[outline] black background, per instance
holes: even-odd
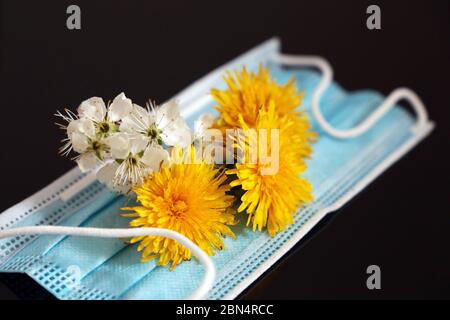
[[[450,1],[442,1],[198,1],[2,1],[2,65],[0,151],[1,195],[0,212],[43,187],[72,167],[73,163],[56,155],[62,135],[53,124],[55,110],[65,107],[75,108],[80,101],[94,95],[110,99],[123,90],[135,101],[142,103],[149,98],[164,101],[201,76],[270,37],[281,36],[283,52],[322,55],[333,64],[337,81],[349,90],[372,88],[387,94],[396,87],[409,86],[421,96],[437,126],[433,134],[391,168],[328,221],[315,228],[314,236],[301,244],[241,296],[245,298],[301,299],[306,298],[450,298],[450,259],[449,162],[446,154],[449,147]],[[23,276],[2,275],[0,279],[0,298],[49,298],[48,294]],[[66,7],[75,3],[81,7],[82,30],[72,32],[66,28]],[[366,9],[369,4],[379,4],[382,14],[382,30],[371,31],[366,28]],[[382,289],[371,291],[366,288],[366,267],[372,264],[380,265],[382,273]]]

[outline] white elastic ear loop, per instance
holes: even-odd
[[[24,235],[44,234],[49,235],[62,235],[81,236],[107,238],[124,238],[142,236],[160,236],[172,239],[189,249],[194,256],[201,262],[205,269],[205,274],[200,285],[187,299],[194,300],[204,299],[213,285],[216,273],[214,265],[210,257],[199,247],[186,237],[181,234],[171,230],[158,228],[125,228],[121,229],[99,228],[76,227],[56,226],[31,226],[29,227],[22,227],[3,230],[0,231],[0,238],[14,237]]]
[[[321,57],[315,56],[306,56],[288,55],[280,53],[274,57],[275,61],[281,64],[297,66],[309,66],[318,68],[322,72],[323,76],[319,84],[313,93],[312,102],[312,111],[313,115],[322,129],[328,134],[334,137],[344,139],[355,137],[361,135],[367,131],[400,100],[405,99],[411,104],[418,118],[413,130],[424,127],[428,122],[428,115],[425,106],[415,92],[407,88],[399,88],[390,93],[385,99],[380,106],[373,111],[365,120],[353,128],[344,130],[337,129],[333,127],[326,121],[321,112],[320,105],[320,99],[325,91],[331,83],[333,78],[333,71],[329,63]]]

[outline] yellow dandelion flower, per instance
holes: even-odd
[[[233,187],[238,185],[245,191],[241,198],[241,203],[237,212],[247,211],[248,216],[247,225],[252,224],[253,230],[261,230],[266,227],[268,232],[271,236],[284,229],[288,225],[293,223],[293,218],[298,208],[306,203],[312,201],[312,187],[308,181],[300,176],[306,171],[306,164],[299,154],[297,147],[305,139],[301,131],[297,130],[297,122],[288,115],[280,116],[275,110],[275,104],[271,101],[267,110],[260,108],[254,127],[257,131],[261,129],[279,129],[278,166],[276,173],[271,175],[263,174],[262,170],[272,164],[257,157],[256,163],[237,163],[235,168],[227,171],[227,175],[235,175],[236,179],[229,184]],[[237,146],[243,153],[246,159],[250,159],[250,153],[255,145],[248,139],[237,139]],[[239,125],[244,131],[251,128],[240,115]],[[268,154],[272,153],[270,140],[267,142]]]
[[[218,104],[215,108],[220,114],[219,122],[216,127],[223,128],[234,128],[240,126],[239,114],[245,121],[251,128],[255,124],[260,108],[263,107],[267,108],[270,100],[274,102],[277,109],[278,114],[283,115],[291,113],[301,104],[302,96],[297,90],[294,77],[284,85],[280,85],[270,77],[268,69],[260,65],[257,73],[249,73],[244,67],[240,73],[236,71],[233,73],[227,72],[224,78],[228,88],[225,90],[212,89],[211,94]]]
[[[214,128],[222,129],[237,128],[241,127],[242,120],[252,129],[255,125],[261,108],[267,111],[270,103],[274,103],[277,114],[281,116],[287,116],[294,124],[296,140],[291,142],[300,157],[309,157],[312,152],[311,143],[316,139],[316,134],[311,131],[311,125],[307,116],[304,111],[297,108],[301,105],[303,94],[297,91],[294,77],[284,85],[280,85],[270,77],[269,70],[260,65],[257,73],[248,73],[244,66],[241,72],[227,72],[224,78],[228,88],[225,90],[211,89],[211,94],[217,103],[215,108],[219,113],[219,118]]]
[[[188,152],[177,149],[173,152],[171,162],[161,167],[160,171],[149,175],[142,185],[133,189],[141,206],[122,208],[135,212],[123,215],[134,218],[129,225],[135,227],[150,227],[165,228],[181,233],[200,247],[209,255],[214,255],[214,249],[220,250],[225,246],[221,236],[227,235],[235,238],[234,234],[228,226],[236,223],[230,209],[234,197],[225,193],[231,188],[225,181],[227,177],[222,171],[203,161],[193,162],[191,157],[196,153],[193,147]],[[171,263],[171,270],[183,260],[188,260],[191,256],[191,252],[174,240],[157,236],[132,237],[131,243],[139,242],[138,251],[142,251],[142,263],[158,257],[158,264],[164,266]]]

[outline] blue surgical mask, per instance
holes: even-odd
[[[236,239],[225,238],[225,249],[211,257],[216,274],[205,297],[209,299],[231,299],[238,295],[286,253],[324,217],[329,213],[340,208],[433,130],[433,125],[427,118],[426,111],[417,96],[406,88],[395,91],[386,99],[374,90],[348,92],[332,81],[331,69],[323,59],[315,57],[302,57],[286,56],[279,53],[279,40],[272,39],[207,75],[177,95],[184,113],[191,125],[200,113],[213,112],[209,90],[214,87],[225,88],[221,78],[225,69],[237,69],[244,65],[249,70],[256,71],[259,64],[266,65],[279,84],[296,77],[298,89],[306,93],[302,107],[310,114],[314,131],[319,133],[306,176],[314,187],[314,202],[300,209],[293,224],[273,237],[239,225],[235,227]],[[56,235],[20,235],[12,237],[0,239],[0,272],[25,272],[58,298],[65,299],[180,299],[190,296],[201,284],[205,273],[204,266],[195,259],[184,262],[171,271],[167,268],[157,266],[154,261],[142,263],[134,245],[128,245],[124,239],[104,239],[87,237]],[[98,182],[91,183],[75,168],[36,194],[4,212],[0,216],[0,235],[11,228],[41,225],[55,225],[103,228],[127,228],[129,221],[119,215],[121,206],[129,205],[130,198],[115,195]],[[402,98],[411,101],[416,116],[395,103]],[[317,68],[322,72],[297,68],[285,68],[290,65],[306,65]]]

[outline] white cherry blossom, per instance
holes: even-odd
[[[123,118],[119,130],[122,132],[127,132],[133,134],[139,134],[145,137],[149,143],[165,144],[168,146],[179,146],[184,147],[190,144],[191,140],[191,132],[180,112],[177,101],[172,100],[157,108],[151,103],[147,105],[147,109],[135,104],[131,112],[127,117]]]
[[[66,131],[67,137],[63,141],[64,145],[60,149],[60,153],[67,155],[72,150],[79,154],[74,158],[83,173],[92,169],[107,156],[108,147],[104,143],[102,137],[97,135],[94,122],[87,118],[80,118],[66,110],[66,115],[59,113],[56,114],[68,122],[68,125],[58,125]]]
[[[112,102],[107,108],[102,98],[98,97],[92,97],[82,102],[78,108],[78,114],[79,118],[85,118],[90,120],[94,123],[97,134],[106,136],[118,131],[118,122],[129,115],[132,110],[132,101],[126,97],[124,93],[121,93],[115,97]]]
[[[63,113],[58,112],[57,116],[62,118],[67,124],[58,124],[65,132],[67,136],[64,140],[60,152],[65,155],[73,151],[77,154],[74,158],[82,172],[85,172],[102,166],[96,173],[97,179],[113,190],[122,193],[128,193],[132,187],[141,184],[148,175],[159,170],[161,165],[169,159],[169,152],[163,148],[176,146],[185,147],[191,144],[191,132],[180,112],[177,101],[171,101],[158,108],[149,103],[145,109],[131,102],[122,92],[107,106],[101,97],[92,97],[82,102],[75,113],[68,110]],[[199,136],[213,124],[213,117],[205,114],[196,123],[195,134]]]
[[[117,133],[105,139],[106,144],[109,146],[111,156],[116,160],[106,165],[97,173],[98,179],[114,190],[124,193],[125,189],[127,192],[133,186],[141,184],[147,175],[160,169],[161,164],[168,160],[168,152],[158,145],[152,144],[148,146],[148,142],[146,138],[140,135],[136,135],[125,133]]]
[[[209,129],[213,126],[215,119],[215,118],[212,114],[208,113],[202,113],[194,123],[194,139],[201,139],[203,135],[204,136],[208,129]]]
[[[79,117],[85,117],[90,119],[96,122],[101,122],[106,120],[112,122],[116,122],[124,118],[131,112],[132,108],[132,103],[131,99],[127,98],[123,92],[114,98],[111,104],[107,108],[102,98],[98,97],[92,97],[82,102],[78,108],[78,113]]]

